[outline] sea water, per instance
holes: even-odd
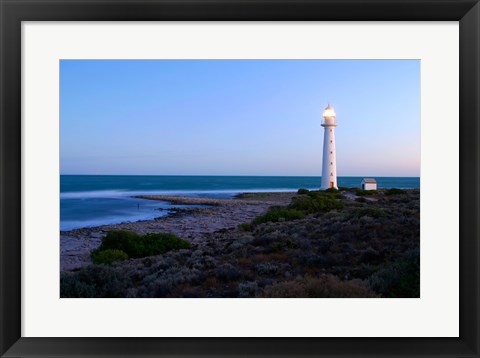
[[[167,215],[170,210],[186,206],[170,204],[166,202],[133,198],[137,195],[179,195],[195,197],[227,198],[243,192],[297,191],[299,188],[318,189],[321,182],[321,177],[261,176],[141,176],[85,175],[60,175],[60,229],[65,230],[131,221],[148,220]],[[376,177],[378,188],[420,188],[420,177]],[[352,187],[359,187],[363,177],[337,177],[339,186]]]

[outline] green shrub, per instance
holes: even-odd
[[[299,190],[298,188],[297,194],[306,194],[310,192],[308,189],[300,188]]]
[[[336,200],[337,195],[342,195],[338,193],[334,194],[322,194],[318,192],[311,192],[304,196],[294,197],[289,207],[308,214],[309,213],[327,212],[333,209],[342,208],[344,205]]]
[[[143,256],[149,256],[161,254],[165,253],[172,250],[188,249],[191,248],[191,243],[178,237],[173,234],[167,233],[150,233],[152,234],[147,234],[142,237],[144,244],[144,251],[140,254]]]
[[[346,197],[337,190],[332,188],[329,188],[329,189],[317,191],[313,191],[307,194],[312,198],[315,199],[319,197],[326,197],[338,199],[342,199]]]
[[[337,193],[338,191],[338,189],[333,188],[332,188],[325,189],[325,192],[330,193]]]
[[[256,225],[267,222],[272,222],[289,221],[293,220],[302,219],[305,217],[305,214],[295,209],[281,208],[277,207],[269,210],[266,214],[256,217],[252,222],[252,224]]]
[[[115,249],[111,249],[101,250],[97,249],[97,250],[92,251],[91,257],[94,264],[110,264],[117,261],[123,261],[129,258],[128,257],[128,256],[124,251]]]
[[[112,231],[109,231],[106,236],[102,239],[102,243],[98,250],[115,249],[120,250],[126,253],[130,257],[138,257],[136,253],[140,251],[141,241],[141,236],[134,232],[127,231],[123,230],[116,230]]]
[[[244,231],[251,231],[252,229],[252,225],[249,223],[243,223],[238,225],[238,229]]]
[[[376,190],[364,190],[357,188],[355,188],[355,194],[358,196],[365,196],[377,194],[379,192]]]
[[[132,232],[126,231],[110,231],[103,239],[99,250],[105,250],[109,249],[120,250],[127,254],[128,257],[137,258],[162,254],[172,250],[185,249],[190,248],[191,244],[189,242],[169,233],[157,233],[147,234],[142,236]]]
[[[398,195],[407,193],[406,190],[404,190],[396,188],[390,188],[392,189],[388,189],[385,194],[388,195]]]

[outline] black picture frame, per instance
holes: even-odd
[[[479,218],[479,104],[480,6],[477,0],[120,0],[0,0],[1,31],[0,38],[1,64],[0,111],[0,255],[0,352],[3,357],[102,357],[106,356],[127,357],[135,356],[184,357],[325,357],[330,356],[441,357],[479,357],[479,226],[477,222]],[[21,21],[138,21],[184,20],[189,21],[239,21],[244,20],[261,21],[459,21],[460,33],[460,238],[460,337],[456,338],[25,338],[21,337],[21,127]]]

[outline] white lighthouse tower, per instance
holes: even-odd
[[[334,131],[336,126],[335,121],[336,114],[333,108],[329,104],[325,109],[323,113],[324,122],[321,124],[324,128],[324,139],[323,156],[322,179],[321,189],[333,188],[338,189],[336,167],[336,159],[335,138]]]

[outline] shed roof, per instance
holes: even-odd
[[[372,178],[364,178],[362,181],[365,183],[376,183],[376,180]]]

